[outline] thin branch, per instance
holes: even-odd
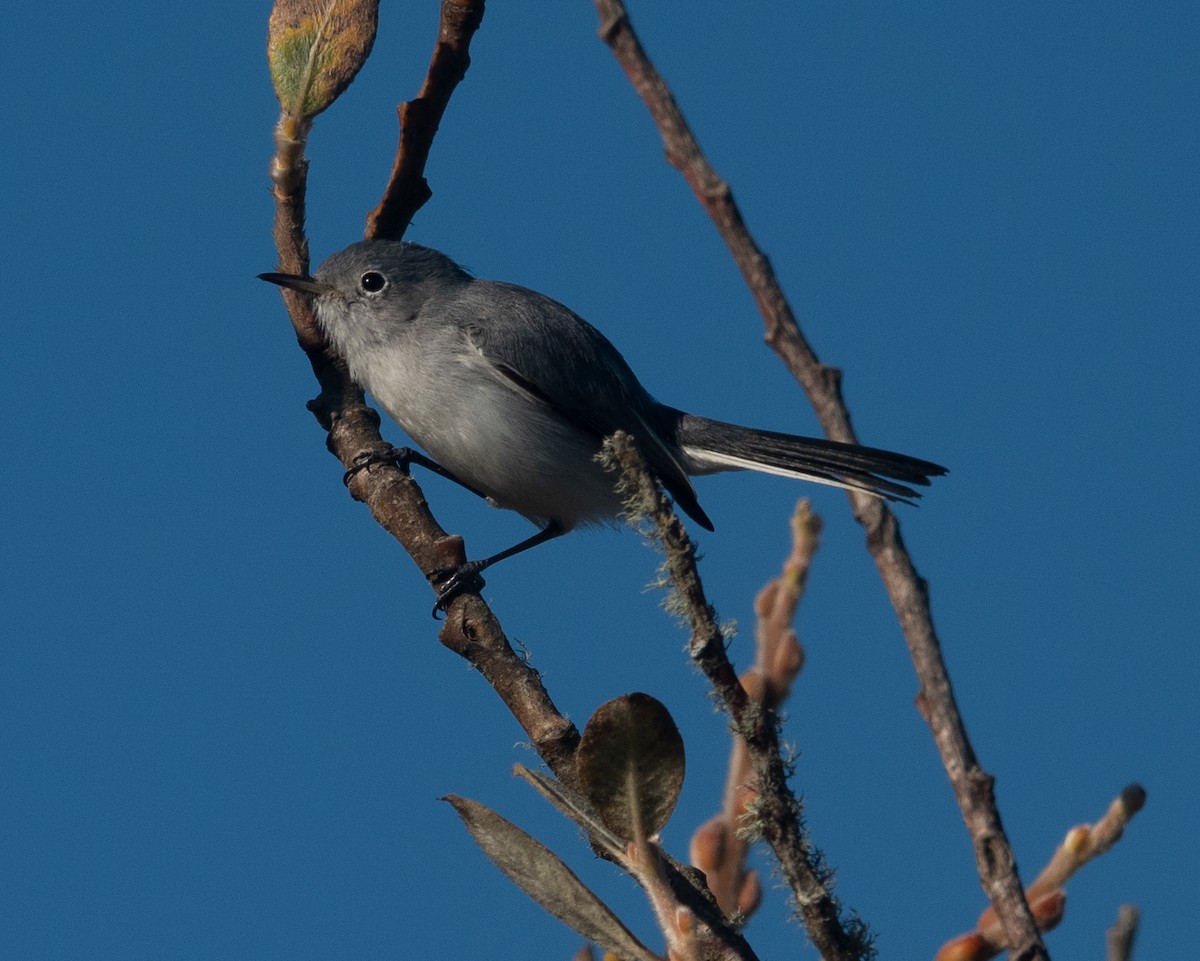
[[[792,518],[792,548],[779,577],[772,579],[757,595],[754,606],[757,617],[755,663],[741,676],[741,685],[753,701],[766,704],[777,711],[786,700],[804,662],[804,651],[791,626],[806,582],[810,565],[819,544],[820,518],[811,512],[809,500],[801,499]],[[695,831],[689,848],[692,863],[704,871],[710,888],[727,915],[745,920],[757,909],[763,893],[757,872],[745,866],[750,844],[742,829],[759,798],[747,746],[742,738],[733,738],[721,811]]]
[[[788,769],[780,750],[777,721],[771,706],[750,699],[725,651],[725,637],[704,592],[697,567],[695,546],[628,435],[618,432],[604,444],[612,465],[620,470],[633,513],[649,518],[666,557],[666,566],[678,595],[671,607],[688,620],[691,631],[688,653],[708,678],[720,707],[729,715],[734,732],[746,743],[758,795],[754,805],[754,825],[772,848],[814,945],[826,961],[849,961],[874,955],[864,928],[857,921],[842,923],[839,905],[828,884],[829,874],[818,851],[810,844],[801,820],[801,804],[787,785]]]
[[[1139,908],[1132,905],[1124,905],[1119,909],[1117,921],[1107,930],[1107,961],[1132,961],[1133,953],[1133,947],[1140,916]]]
[[[896,611],[921,685],[919,702],[940,753],[973,844],[977,867],[985,892],[996,907],[1010,944],[1018,945],[1016,957],[1029,960],[1048,957],[1022,891],[1014,857],[995,804],[992,776],[980,767],[957,707],[930,612],[927,585],[917,572],[901,538],[898,520],[882,501],[856,492],[848,493],[855,517],[866,531],[868,546]],[[840,371],[822,364],[804,337],[768,261],[751,236],[734,201],[731,190],[707,162],[668,88],[642,49],[621,0],[596,0],[602,36],[651,112],[665,144],[668,161],[680,170],[726,241],[766,322],[766,339],[805,390],[828,438],[851,443],[858,442],[840,390]]]
[[[1109,850],[1120,838],[1129,822],[1145,804],[1146,792],[1139,784],[1132,784],[1123,789],[1102,817],[1093,825],[1081,825],[1071,828],[1042,871],[1026,891],[1026,898],[1041,931],[1049,931],[1059,923],[1065,914],[1066,904],[1065,883],[1084,865]],[[973,931],[950,940],[936,954],[935,961],[986,961],[1006,949],[1009,942],[992,906],[981,914]]]
[[[274,209],[273,237],[277,251],[279,270],[305,276],[310,268],[308,243],[304,227],[306,212],[306,191],[308,164],[304,149],[312,124],[311,119],[293,116],[285,111],[281,115],[274,132],[276,152],[272,160],[270,175],[273,183]],[[315,356],[323,361],[324,338],[319,329],[309,299],[292,290],[282,289],[283,298],[301,347],[311,359]]]
[[[1144,807],[1147,797],[1145,789],[1139,784],[1131,784],[1124,788],[1112,802],[1103,816],[1092,825],[1080,825],[1071,829],[1046,866],[1029,887],[1029,895],[1032,899],[1054,888],[1059,888],[1087,863],[1109,850],[1122,836],[1125,828],[1136,814]]]
[[[424,172],[432,142],[454,89],[465,76],[470,63],[469,46],[472,37],[482,22],[484,3],[480,0],[442,0],[439,35],[425,81],[417,97],[399,106],[400,139],[390,177],[379,205],[368,216],[365,234],[368,239],[398,239],[403,236],[416,212],[432,196]]]

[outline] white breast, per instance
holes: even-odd
[[[578,428],[509,381],[474,350],[458,344],[431,344],[426,340],[421,353],[402,349],[369,351],[363,365],[352,365],[352,374],[427,454],[463,481],[486,494],[496,506],[512,509],[539,523],[554,520],[566,529],[614,517],[622,506],[613,489],[614,479],[593,460],[600,444],[594,436]]]

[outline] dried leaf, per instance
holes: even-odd
[[[505,874],[543,908],[588,940],[622,958],[662,961],[632,934],[606,905],[551,851],[531,836],[487,807],[466,798],[450,795],[445,798],[455,809],[465,825],[484,852]]]
[[[577,753],[577,770],[580,786],[605,824],[619,836],[628,840],[636,839],[639,827],[646,837],[657,835],[673,811],[683,784],[685,769],[684,745],[678,730],[665,706],[648,694],[634,693],[610,701],[600,707],[586,725]]]
[[[378,0],[276,0],[268,25],[268,61],[277,97],[285,111],[296,117],[312,117],[324,110],[349,86],[371,51],[377,28]]]
[[[587,799],[546,774],[532,770],[517,762],[513,769],[513,773],[527,782],[547,801],[586,832],[594,841],[604,847],[618,859],[625,856],[626,841],[617,836],[604,825]]]

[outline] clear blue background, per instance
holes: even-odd
[[[274,266],[267,166],[276,111],[263,56],[267,4],[223,1],[188,10],[138,0],[110,8],[69,0],[53,13],[17,5],[3,62],[5,148],[0,152],[6,419],[1,498],[4,566],[0,656],[0,955],[20,960],[570,957],[578,938],[525,900],[475,849],[439,795],[456,791],[490,804],[555,845],[653,947],[661,945],[639,893],[507,773],[536,759],[484,681],[437,644],[428,589],[409,560],[348,496],[305,402],[316,390],[274,291],[253,276]],[[721,3],[633,3],[634,22],[777,270],[820,357],[845,369],[845,390],[863,440],[935,459],[953,468],[917,510],[903,509],[904,534],[924,575],[964,712],[1028,881],[1072,824],[1097,818],[1126,782],[1144,782],[1150,802],[1118,847],[1071,881],[1066,921],[1048,940],[1055,958],[1097,957],[1120,902],[1141,904],[1140,957],[1173,957],[1191,942],[1197,890],[1197,476],[1198,28],[1195,4]],[[520,282],[564,301],[608,332],[658,397],[714,416],[803,433],[818,429],[803,397],[761,339],[761,320],[713,229],[663,153],[646,112],[596,33],[596,12],[584,3],[492,4],[472,49],[474,63],[447,116],[427,171],[435,193],[409,233],[487,276]],[[723,616],[744,624],[732,654],[749,662],[752,595],[784,557],[788,512],[803,493],[826,519],[824,542],[797,625],[809,655],[787,721],[812,832],[838,873],[840,896],[874,926],[885,958],[926,958],[984,907],[966,834],[913,697],[917,686],[893,615],[842,494],[773,478],[727,475],[699,482],[718,532],[701,536],[708,590]],[[594,532],[561,541],[495,570],[485,592],[513,640],[524,643],[562,709],[581,723],[600,702],[631,689],[654,693],[675,713],[690,750],[686,794],[664,840],[676,854],[717,802],[727,750],[723,724],[681,651],[685,636],[644,589],[658,561],[631,533]],[[357,239],[392,162],[396,103],[419,89],[437,26],[435,2],[385,3],[376,51],[353,88],[314,128],[309,222],[316,259]],[[422,479],[437,516],[482,555],[530,531],[436,479]],[[748,934],[762,957],[811,956],[772,883]]]

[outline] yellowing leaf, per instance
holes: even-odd
[[[368,57],[375,38],[378,14],[378,0],[277,0],[269,19],[267,52],[269,65],[277,97],[286,112],[297,117],[312,117],[328,107],[350,84]]]

